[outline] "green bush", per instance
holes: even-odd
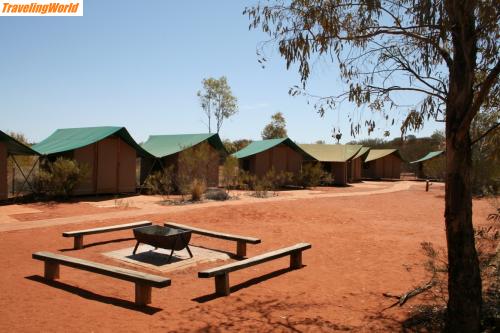
[[[150,194],[168,195],[167,197],[173,192],[174,188],[174,167],[172,164],[171,166],[161,171],[158,171],[148,176],[145,182],[145,184],[149,190]]]
[[[37,194],[44,194],[53,197],[60,197],[65,198],[69,197],[78,186],[89,176],[90,170],[87,165],[80,165],[77,161],[58,157],[55,162],[47,164],[44,170],[41,170],[35,178],[35,187]]]
[[[293,174],[289,172],[281,171],[276,171],[273,166],[264,176],[262,180],[264,184],[268,186],[268,188],[274,191],[276,191],[285,186],[285,185],[289,185],[293,180]]]
[[[225,161],[223,165],[223,184],[224,186],[227,190],[235,188],[239,185],[239,172],[238,159],[232,156],[228,156]]]
[[[257,182],[257,177],[254,175],[244,170],[241,170],[238,177],[237,184],[238,182],[238,187],[243,189],[246,190],[254,190],[255,186]]]
[[[327,174],[322,168],[321,163],[317,163],[311,164],[309,163],[304,165],[302,169],[295,182],[304,188],[314,187],[319,185],[321,181]]]
[[[178,171],[175,180],[175,186],[182,196],[189,194],[193,195],[193,191],[196,192],[201,189],[205,190],[209,179],[210,173],[214,163],[218,164],[219,158],[218,154],[214,151],[208,143],[204,143],[179,153],[178,166]]]
[[[268,195],[268,191],[272,189],[272,185],[267,179],[263,178],[261,179],[257,179],[252,189],[254,190],[254,196],[260,198],[266,198]]]

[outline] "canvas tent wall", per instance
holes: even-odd
[[[9,155],[13,157],[17,155],[37,155],[39,154],[27,146],[8,135],[2,131],[0,131],[0,200],[8,199],[9,194],[7,178],[8,179],[8,161]]]
[[[300,147],[323,165],[323,169],[330,174],[333,179],[335,185],[345,185],[350,181],[352,181],[354,177],[352,168],[356,168],[351,164],[353,159],[363,146],[359,145],[324,144],[301,144]]]
[[[418,166],[417,173],[417,177],[420,178],[426,178],[427,176],[424,172],[424,164],[425,164],[433,160],[435,160],[439,158],[445,158],[444,153],[445,152],[441,150],[439,151],[434,151],[430,152],[421,158],[412,162],[409,163],[412,164],[417,164]]]
[[[43,155],[45,163],[54,161],[59,157],[72,159],[89,168],[89,177],[84,182],[74,190],[74,195],[127,193],[136,192],[136,157],[150,157],[151,155],[139,146],[124,127],[108,127],[69,128],[56,130],[53,134],[41,142],[33,146],[34,150]]]
[[[313,159],[309,155],[289,138],[274,139],[255,141],[239,151],[233,154],[234,157],[238,158],[240,169],[244,170],[259,177],[263,176],[273,168],[278,172],[289,172],[297,176],[301,171],[302,163],[304,159]]]
[[[363,162],[367,155],[368,155],[370,148],[366,147],[362,147],[357,153],[348,163],[348,182],[358,182],[362,180],[362,172]]]
[[[401,168],[401,164],[403,160],[397,149],[371,149],[365,159],[363,165],[363,178],[380,179],[400,179]]]
[[[179,158],[181,153],[189,154],[190,149],[194,149],[206,142],[209,149],[209,160],[207,166],[207,186],[212,187],[218,186],[219,182],[219,172],[220,158],[221,154],[225,155],[227,153],[221,140],[217,133],[203,133],[199,134],[186,134],[164,135],[150,135],[148,140],[141,146],[152,155],[152,158],[145,158],[141,160],[141,183],[144,183],[148,175],[152,172],[173,166],[176,174],[179,166]]]

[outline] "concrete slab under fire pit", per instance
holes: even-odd
[[[190,258],[186,249],[179,251],[175,251],[169,264],[168,261],[171,250],[162,249],[160,248],[156,250],[152,246],[141,244],[138,248],[137,252],[134,256],[132,253],[134,248],[132,247],[104,253],[105,256],[131,264],[136,265],[163,272],[174,271],[172,270],[182,269],[201,263],[222,260],[226,260],[230,258],[227,253],[195,246],[189,246],[194,258]]]

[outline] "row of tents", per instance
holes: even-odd
[[[214,156],[223,156],[228,155],[218,134],[151,135],[144,144],[138,144],[124,127],[60,128],[47,138],[30,148],[0,130],[0,199],[8,198],[7,173],[7,161],[9,157],[17,164],[16,155],[36,155],[44,163],[54,161],[59,157],[73,159],[90,167],[90,177],[76,189],[75,194],[127,193],[135,192],[137,188],[137,178],[141,184],[152,171],[178,164],[179,153],[205,143],[215,152]],[[403,159],[397,149],[371,149],[360,145],[306,144],[297,144],[288,138],[255,141],[232,155],[238,159],[240,169],[261,177],[271,169],[299,174],[305,163],[321,163],[325,171],[332,175],[335,184],[340,185],[358,181],[364,178],[381,178],[399,179]],[[219,182],[219,171],[220,159],[216,157],[210,167],[208,186],[217,186]],[[21,171],[26,182],[34,168],[25,173]],[[138,177],[138,162],[140,158],[140,172]]]

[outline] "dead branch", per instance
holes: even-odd
[[[389,293],[383,293],[383,296],[390,298],[394,298],[398,299],[397,301],[388,307],[382,310],[383,311],[393,307],[397,305],[401,306],[403,305],[411,298],[432,288],[435,284],[436,283],[434,279],[431,279],[430,281],[423,285],[409,291],[401,295],[396,295]]]

